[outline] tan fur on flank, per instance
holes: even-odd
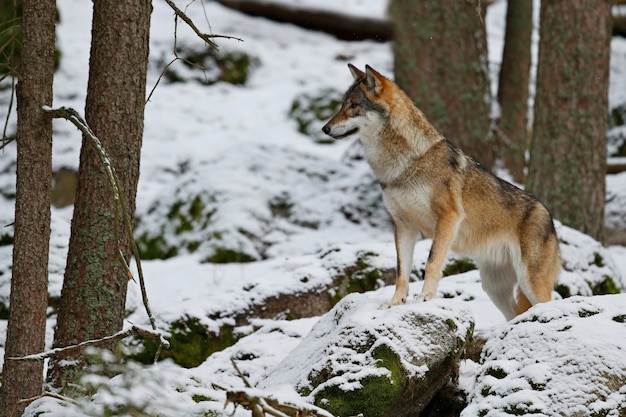
[[[549,301],[561,267],[558,241],[550,213],[543,204],[530,194],[492,175],[439,134],[421,112],[398,86],[368,66],[364,72],[349,64],[355,81],[345,94],[341,110],[323,127],[324,132],[338,139],[356,134],[360,137],[367,160],[381,183],[385,204],[395,224],[395,240],[398,262],[395,294],[386,307],[406,302],[415,242],[421,234],[433,239],[425,271],[423,290],[416,297],[420,302],[435,298],[443,264],[449,250],[473,259],[480,270],[483,288],[508,320],[538,303]]]

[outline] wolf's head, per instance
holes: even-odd
[[[385,95],[397,86],[366,64],[366,72],[361,71],[351,64],[347,64],[354,78],[354,82],[344,95],[341,110],[330,119],[328,123],[322,128],[323,132],[336,139],[341,139],[360,132],[363,136],[372,135],[377,135],[389,113],[390,107]]]

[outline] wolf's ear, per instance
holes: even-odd
[[[383,76],[368,65],[366,65],[366,85],[368,89],[376,94],[380,94],[383,88],[383,84],[386,77]]]
[[[357,68],[353,65],[349,63],[348,62],[348,66],[353,77],[355,81],[359,79],[365,78],[365,73]]]

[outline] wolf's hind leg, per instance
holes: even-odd
[[[524,235],[527,239],[522,239],[521,246],[521,262],[517,265],[519,286],[532,305],[538,303],[547,302],[551,300],[553,289],[561,269],[561,261],[558,244],[558,240],[553,228],[544,226],[543,229],[536,227],[543,231],[543,235],[536,231],[534,235],[530,235],[531,239]],[[525,311],[520,308],[521,312]]]
[[[484,290],[496,306],[508,320],[512,319],[516,314],[516,310],[515,289],[517,285],[516,272],[507,256],[501,263],[483,262],[478,265],[481,277],[481,284]]]

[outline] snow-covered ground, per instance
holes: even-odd
[[[205,317],[212,313],[237,311],[252,298],[274,293],[283,288],[302,288],[329,277],[329,270],[350,264],[359,253],[375,253],[377,266],[388,268],[395,266],[392,228],[386,218],[367,164],[344,156],[356,146],[353,140],[321,145],[300,132],[288,115],[295,98],[329,89],[341,93],[352,81],[346,62],[362,67],[367,63],[389,77],[394,73],[390,43],[339,41],[331,36],[240,14],[212,2],[191,2],[186,10],[202,31],[238,37],[244,41],[218,39],[221,53],[244,52],[258,60],[245,87],[220,82],[207,87],[196,81],[159,84],[147,105],[137,205],[140,232],[151,234],[165,233],[169,241],[181,246],[198,244],[196,252],[183,251],[167,260],[142,261],[151,305],[160,325],[184,316]],[[42,399],[29,408],[31,415],[96,415],[108,404],[124,402],[168,415],[203,415],[218,403],[195,399],[218,396],[223,405],[222,391],[211,388],[212,382],[226,387],[243,385],[229,361],[231,357],[253,356],[244,366],[252,384],[288,354],[306,336],[317,318],[290,321],[256,320],[258,330],[224,351],[215,353],[200,366],[187,370],[167,361],[147,368],[131,364],[123,374],[111,380],[94,379],[85,382],[101,387],[93,402],[70,410],[55,399]],[[54,87],[54,107],[69,106],[83,112],[87,84],[91,2],[60,0],[58,4],[61,20],[57,28],[58,43],[63,54]],[[505,321],[481,290],[476,270],[442,280],[440,293],[462,294],[476,321],[476,331],[485,336],[494,333]],[[174,16],[165,2],[154,2],[148,87],[152,88],[172,55],[174,44]],[[53,209],[50,270],[50,293],[60,295],[72,213],[71,208]],[[168,229],[166,215],[177,201],[189,201],[200,195],[205,209],[215,209],[211,224],[179,235]],[[53,168],[78,168],[80,133],[65,121],[54,121]],[[15,146],[8,146],[0,157],[0,225],[13,222],[13,201],[5,197],[15,191]],[[386,0],[300,0],[293,4],[377,17],[384,15]],[[613,39],[609,103],[613,106],[626,101],[626,39]],[[491,73],[496,75],[503,42],[506,1],[497,1],[488,8],[487,21]],[[223,264],[202,263],[215,250],[215,241],[261,260],[249,263]],[[0,299],[8,300],[12,246],[0,246]],[[131,282],[128,296],[129,320],[139,325],[148,322],[140,303],[139,288]],[[201,42],[184,24],[178,24],[177,44],[193,50],[204,50]],[[626,247],[616,246],[608,248],[618,269],[626,276]],[[611,194],[626,196],[626,182],[623,175],[608,180]],[[466,363],[462,369],[462,381],[470,380],[478,371],[474,363]],[[421,242],[416,251],[416,262],[428,255],[428,242]],[[6,321],[0,320],[0,352],[3,356]],[[386,286],[373,295],[385,301],[393,289]],[[289,211],[278,216],[272,210],[273,201]],[[7,92],[1,92],[0,109],[6,109]],[[175,71],[187,71],[181,61],[172,64]],[[53,322],[51,318],[47,340],[51,343]],[[419,290],[420,282],[411,285],[412,294]],[[239,408],[234,415],[249,415]],[[332,249],[333,257],[321,256]],[[210,327],[216,324],[208,319],[205,324]]]

